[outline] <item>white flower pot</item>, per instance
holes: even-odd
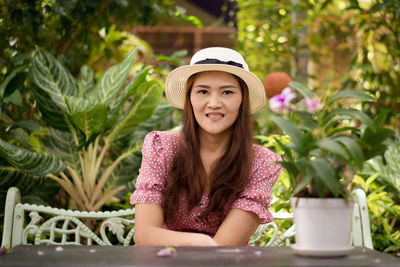
[[[294,215],[294,222],[296,230],[295,237],[296,244],[292,247],[298,254],[308,256],[345,256],[351,249],[351,223],[352,219],[353,203],[340,198],[302,198],[292,197],[291,204]]]

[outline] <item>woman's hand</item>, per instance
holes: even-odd
[[[251,236],[253,235],[260,223],[260,219],[255,213],[247,211],[240,209],[235,208],[231,209],[219,228],[214,238],[214,239],[219,246],[241,246],[247,243]]]
[[[218,246],[218,245],[214,239],[209,236],[205,234],[197,233],[187,233],[189,234],[193,234],[197,236],[193,236],[193,246]]]
[[[182,232],[170,230],[163,228],[163,223],[164,221],[162,208],[158,205],[152,204],[136,204],[135,209],[136,209],[135,220],[135,239],[136,245],[153,246],[217,246],[216,241],[208,235],[200,233]]]

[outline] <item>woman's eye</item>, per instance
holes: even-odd
[[[233,91],[229,90],[225,90],[224,89],[223,94],[228,94],[226,95],[230,94],[233,94]]]
[[[208,91],[206,90],[199,90],[198,93],[201,94],[207,94]]]

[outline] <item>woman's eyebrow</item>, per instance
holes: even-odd
[[[226,85],[220,86],[220,89],[235,88],[240,88],[238,86],[231,84],[233,85]]]
[[[226,84],[228,85],[223,85],[219,87],[220,89],[235,88],[239,88],[238,86],[231,84]],[[198,87],[203,88],[210,88],[210,86],[205,84],[197,84],[193,86],[194,88]]]
[[[192,87],[195,87],[208,88],[210,88],[210,86],[202,84],[197,84]]]

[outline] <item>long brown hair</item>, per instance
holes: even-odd
[[[212,181],[210,188],[208,205],[201,218],[212,224],[218,224],[222,222],[225,209],[229,208],[238,197],[249,180],[251,161],[252,163],[252,136],[253,132],[252,125],[252,117],[250,113],[250,106],[247,85],[238,77],[234,75],[239,82],[242,92],[242,101],[237,118],[232,127],[232,133],[227,151],[214,165],[210,173],[210,181]],[[190,100],[190,94],[196,75],[195,73],[188,80],[186,88],[186,95],[183,116],[183,123],[180,137],[178,143],[178,149],[169,172],[167,183],[163,193],[163,200],[162,205],[164,213],[164,218],[167,223],[172,222],[175,218],[175,214],[180,202],[181,197],[185,196],[187,212],[189,212],[197,205],[199,205],[206,186],[205,183],[208,179],[200,157],[200,147],[198,134],[199,126],[195,119],[194,114]]]

